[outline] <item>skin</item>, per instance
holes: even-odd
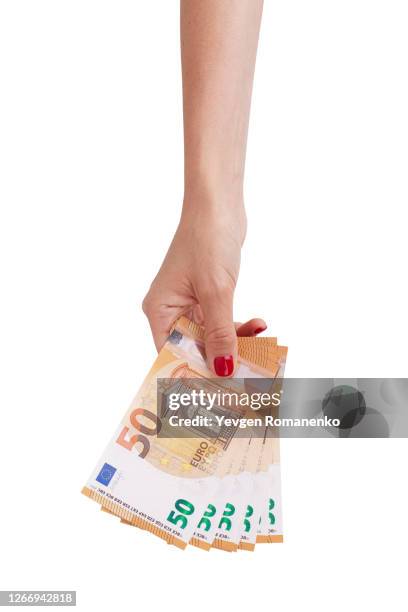
[[[205,326],[205,343],[208,366],[214,371],[214,358],[232,356],[234,367],[237,362],[237,335],[254,335],[267,328],[263,319],[253,319],[242,326],[233,322],[233,298],[239,272],[241,248],[246,235],[246,219],[243,195],[243,185],[247,136],[252,87],[263,2],[256,0],[181,0],[181,50],[183,85],[184,143],[185,170],[184,175],[184,199],[179,225],[162,265],[143,302],[143,309],[148,318],[157,350],[162,347],[175,320],[183,313]]]

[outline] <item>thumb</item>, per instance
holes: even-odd
[[[208,366],[217,376],[232,376],[237,362],[237,338],[235,328],[233,321],[233,290],[228,287],[223,289],[212,291],[201,296],[198,296],[204,320],[205,332],[205,347]]]

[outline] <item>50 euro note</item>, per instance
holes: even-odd
[[[274,543],[283,541],[282,506],[281,479],[280,456],[279,439],[276,432],[269,427],[265,429],[264,457],[263,462],[267,470],[263,472],[264,484],[262,491],[261,513],[257,528],[256,539],[256,543]]]
[[[273,439],[266,434],[267,427],[261,427],[252,438],[246,436],[244,453],[234,455],[229,472],[235,475],[223,479],[223,485],[216,492],[203,518],[196,529],[191,543],[207,550],[212,547],[228,551],[245,550],[254,550],[257,539],[257,533],[262,511],[270,496],[270,477],[267,473],[270,463],[274,462],[276,468],[279,461],[279,440],[275,435]],[[246,389],[253,392],[280,392],[287,351],[286,347],[277,347],[275,338],[274,356],[275,368],[270,370],[268,378],[245,379]],[[248,409],[245,418],[254,418],[260,415],[252,409]],[[281,542],[281,537],[273,540]],[[273,339],[261,338],[268,341]]]
[[[242,443],[253,452],[246,451],[243,456],[234,453],[229,471],[230,475],[223,478],[215,492],[211,495],[211,499],[195,530],[190,543],[208,550],[212,545],[223,550],[234,551],[240,548],[253,551],[255,544],[256,530],[262,505],[269,493],[265,488],[268,483],[265,479],[258,478],[258,474],[252,475],[241,473],[238,478],[232,475],[233,473],[266,469],[271,459],[263,449],[266,447],[263,435],[261,440],[255,437]],[[269,384],[269,380],[249,379],[249,386],[255,386],[257,391],[267,391],[262,386],[262,382]],[[256,416],[250,409],[245,415],[251,417]],[[281,360],[281,368],[276,370],[275,373],[283,374]],[[274,458],[276,463],[277,454],[275,449]],[[273,339],[262,338],[262,341],[268,341]],[[283,347],[278,347],[281,353]],[[283,351],[284,357],[287,352]]]
[[[249,465],[255,460],[257,465],[257,471],[254,477],[255,488],[254,493],[254,502],[250,507],[252,519],[250,526],[243,535],[240,544],[240,548],[253,549],[256,543],[274,543],[283,541],[282,510],[280,452],[280,444],[278,431],[267,425],[262,436],[253,441],[252,455],[250,456]],[[282,377],[276,382],[281,387]],[[274,416],[278,416],[276,411]]]
[[[220,523],[212,545],[216,548],[231,551],[239,549],[254,551],[256,543],[261,516],[270,494],[270,477],[269,470],[272,462],[279,471],[279,437],[267,435],[268,429],[267,425],[261,425],[247,441],[245,451],[242,456],[234,459],[239,462],[238,479],[239,486],[232,491],[227,504],[225,512],[229,517],[229,523]],[[280,393],[286,358],[287,348],[277,346],[273,349],[275,362],[275,368],[268,379],[260,377],[246,380],[246,387],[259,394],[266,391],[270,393]],[[262,410],[258,411],[251,409],[246,414],[247,418],[254,418],[261,415]],[[277,411],[275,406],[275,416]]]
[[[85,495],[101,504],[103,508],[116,515],[126,522],[146,530],[183,549],[193,536],[195,529],[207,511],[210,502],[231,465],[231,457],[240,452],[242,441],[234,436],[234,431],[230,430],[228,440],[223,439],[183,438],[160,437],[161,422],[157,402],[157,379],[208,378],[212,376],[206,366],[203,351],[203,330],[183,317],[175,325],[168,340],[158,356],[135,399],[126,413],[113,437],[101,457],[82,491]],[[257,342],[257,338],[238,338],[238,367],[241,376],[255,377],[259,375],[267,375],[274,361],[265,341]]]
[[[279,464],[272,464],[267,474],[268,477],[265,490],[267,493],[262,495],[262,502],[260,518],[257,531],[256,540],[257,543],[274,543],[283,541],[282,508],[281,481],[281,473]]]
[[[272,458],[265,450],[265,438],[262,431],[262,439],[256,437],[251,439],[242,441],[245,452],[241,455],[235,452],[232,458],[228,476],[224,477],[211,497],[210,501],[194,532],[190,543],[206,550],[212,546],[228,551],[235,551],[239,548],[246,550],[254,550],[258,524],[262,507],[269,494],[268,483],[263,474],[253,472],[267,469],[270,461],[278,459],[278,453],[275,448]],[[246,388],[251,387],[253,392],[276,391],[280,383],[278,379],[271,390],[269,387],[272,379],[252,379],[246,379]],[[283,346],[274,349],[277,366],[274,371],[275,375],[282,376],[286,350]],[[276,344],[276,339],[261,338],[262,345]],[[248,409],[245,416],[249,418],[257,416],[252,410]]]
[[[190,543],[203,549],[208,550],[212,547],[228,551],[236,551],[242,539],[248,540],[247,532],[251,531],[251,543],[244,542],[240,547],[249,550],[253,550],[255,546],[257,524],[259,520],[261,499],[258,504],[258,496],[254,495],[255,488],[254,474],[245,473],[249,471],[255,472],[260,469],[260,459],[257,454],[249,463],[248,458],[248,447],[251,442],[247,435],[241,441],[241,450],[232,454],[227,476],[224,476],[194,532],[193,537]],[[269,363],[266,379],[265,372],[256,371],[256,377],[239,364],[235,374],[236,378],[245,377],[243,386],[245,390],[254,393],[275,391],[277,387],[270,388],[271,382],[283,374],[287,350],[286,347],[278,347],[276,338],[258,338],[257,341],[268,354]],[[246,408],[244,416],[249,419],[259,416],[252,408]],[[258,453],[263,444],[254,445],[258,440],[254,438],[250,447],[251,451]]]
[[[247,467],[251,473],[251,462],[256,461],[257,471],[252,474],[254,486],[251,499],[248,504],[244,529],[242,533],[239,548],[247,550],[254,550],[256,543],[275,543],[283,541],[281,482],[279,439],[275,432],[271,432],[270,427],[265,427],[264,437],[251,440],[252,450],[249,455]]]

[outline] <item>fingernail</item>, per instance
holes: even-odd
[[[233,371],[234,367],[233,357],[231,354],[226,356],[219,356],[214,359],[214,369],[217,375],[223,377],[231,375]]]
[[[256,335],[266,330],[268,328],[264,327],[260,327],[258,328],[254,331],[254,335]]]

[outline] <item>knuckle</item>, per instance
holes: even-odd
[[[236,342],[236,337],[234,331],[228,326],[218,326],[208,330],[206,334],[206,342],[210,344],[213,350],[222,349],[225,347],[231,347]]]
[[[207,282],[200,292],[200,297],[205,301],[223,301],[231,299],[233,294],[234,289],[231,285],[227,280],[212,280],[211,282]]]
[[[149,294],[147,294],[143,300],[141,305],[143,313],[148,317],[152,312],[153,306],[151,298]]]

